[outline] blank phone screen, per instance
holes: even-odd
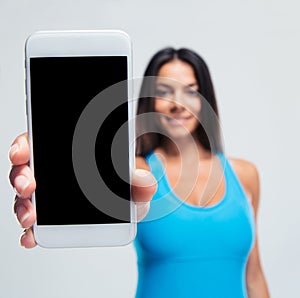
[[[110,215],[96,207],[86,196],[80,187],[74,171],[72,157],[72,146],[74,131],[79,118],[85,108],[94,97],[107,88],[119,82],[127,79],[127,56],[85,56],[83,57],[46,57],[30,58],[31,115],[33,144],[34,171],[37,184],[35,195],[38,225],[73,225],[96,224],[112,224],[130,222],[130,207],[126,208],[122,205],[117,204],[112,208],[122,208],[122,219]],[[112,111],[102,126],[95,143],[95,150],[89,153],[94,155],[100,175],[112,194],[115,193],[122,198],[129,201],[130,197],[129,172],[129,152],[128,129],[121,139],[118,152],[118,160],[122,160],[122,173],[128,176],[123,179],[115,171],[111,155],[111,144],[118,129],[128,121],[128,103],[124,104],[124,99],[127,95],[127,86],[123,85],[120,96],[116,96],[112,99],[118,108]],[[108,104],[104,98],[103,107]]]

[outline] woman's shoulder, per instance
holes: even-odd
[[[228,159],[230,163],[236,172],[244,178],[246,179],[250,179],[255,177],[258,176],[258,171],[256,166],[253,162],[243,159],[233,157],[229,157]]]
[[[228,159],[233,169],[241,183],[246,193],[250,200],[254,203],[253,200],[258,200],[259,192],[259,174],[257,168],[255,164],[247,160],[242,159],[238,158],[230,157]]]

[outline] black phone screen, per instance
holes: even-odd
[[[44,57],[30,58],[31,115],[33,144],[34,171],[37,184],[35,195],[38,225],[73,225],[96,224],[110,224],[130,222],[130,205],[115,205],[114,208],[121,208],[122,219],[110,215],[96,207],[86,196],[78,183],[73,167],[72,154],[73,136],[76,125],[81,114],[92,99],[105,89],[119,82],[127,79],[127,56],[85,56],[83,57]],[[95,158],[100,175],[112,194],[116,194],[126,200],[130,201],[129,168],[128,156],[129,150],[128,129],[122,139],[118,153],[118,160],[122,160],[123,172],[128,176],[123,179],[115,171],[111,155],[111,144],[118,129],[128,121],[128,104],[123,102],[128,93],[125,83],[119,91],[123,94],[109,99],[115,101],[114,105],[118,107],[112,111],[101,126],[94,149],[90,154],[95,154]],[[105,106],[109,103],[105,99],[100,103],[99,113],[101,110],[101,105]]]

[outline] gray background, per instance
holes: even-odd
[[[261,183],[261,202],[259,214],[259,235],[262,262],[272,297],[298,297],[300,292],[299,278],[300,274],[299,207],[299,173],[300,159],[298,155],[300,146],[298,129],[300,125],[299,110],[300,106],[298,85],[300,64],[298,56],[300,52],[299,32],[300,26],[298,1],[259,0],[249,1],[228,0],[194,1],[145,1],[131,0],[123,1],[111,0],[95,1],[89,0],[15,1],[1,0],[0,5],[0,207],[0,233],[1,237],[0,260],[0,297],[12,298],[19,297],[73,297],[133,297],[137,279],[136,257],[133,247],[50,250],[38,248],[27,250],[19,246],[18,240],[22,230],[18,225],[12,211],[13,192],[7,178],[10,166],[7,156],[8,149],[15,136],[26,130],[24,84],[24,44],[26,37],[37,30],[64,29],[105,29],[110,28],[123,29],[131,35],[134,46],[134,76],[141,76],[151,55],[163,46],[189,47],[200,53],[208,63],[213,77],[220,108],[227,155],[244,158],[255,163],[260,171]]]

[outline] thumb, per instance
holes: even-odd
[[[132,187],[132,195],[134,202],[149,202],[152,198],[156,191],[157,187],[157,183],[155,178],[154,177],[149,171],[141,169],[136,169],[133,175],[131,189]]]

